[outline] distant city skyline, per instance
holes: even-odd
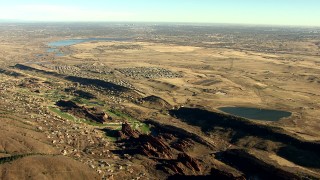
[[[64,0],[47,1],[41,0],[15,0],[7,1],[0,0],[0,20],[15,21],[66,22],[171,22],[194,23],[215,23],[246,24],[269,25],[283,25],[306,26],[320,26],[320,1],[316,0],[218,0],[160,0],[156,1],[146,0],[76,0],[78,1]]]

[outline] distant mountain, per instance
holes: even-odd
[[[21,22],[25,22],[25,21],[17,19],[0,19],[0,23],[8,23]]]

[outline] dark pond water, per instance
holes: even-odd
[[[224,112],[230,114],[241,117],[251,119],[267,121],[277,121],[283,118],[291,116],[292,113],[290,112],[277,110],[263,109],[256,108],[242,107],[222,107],[217,109]]]
[[[86,38],[84,39],[72,39],[57,41],[48,43],[49,48],[47,50],[48,53],[55,53],[56,56],[64,56],[64,52],[63,54],[59,49],[61,47],[69,46],[77,44],[86,42],[99,41],[128,41],[132,39],[126,38]]]

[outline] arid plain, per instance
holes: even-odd
[[[13,25],[7,24],[1,26],[0,41],[0,78],[0,121],[1,127],[0,160],[0,177],[4,179],[8,178],[57,179],[132,179],[201,178],[225,178],[234,179],[267,178],[298,179],[303,178],[316,179],[320,178],[320,127],[319,123],[320,109],[320,30],[309,28],[251,27],[225,26],[155,25],[124,25],[76,24],[67,28],[64,24],[27,24]],[[218,109],[222,107],[243,107],[286,111],[293,114],[277,121],[265,121],[229,115]],[[93,38],[94,39],[59,47],[52,51],[49,43],[64,40]]]

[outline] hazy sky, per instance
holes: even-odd
[[[0,19],[28,20],[37,21],[132,21],[155,22],[188,22],[211,23],[229,23],[252,24],[296,25],[311,25],[320,26],[320,0],[0,0]]]

